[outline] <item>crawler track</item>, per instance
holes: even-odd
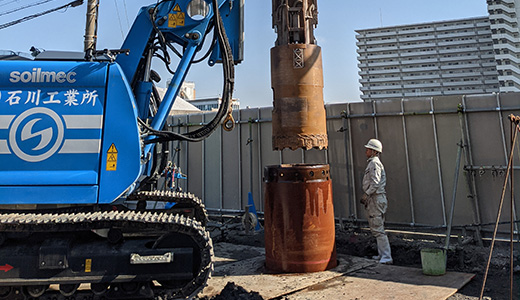
[[[62,299],[158,299],[162,300],[187,298],[196,294],[204,287],[213,267],[212,262],[213,251],[212,244],[209,234],[201,223],[191,218],[165,211],[158,212],[148,211],[143,212],[129,210],[125,211],[107,211],[64,213],[47,213],[43,214],[18,212],[14,213],[0,213],[0,232],[7,233],[29,233],[33,235],[43,235],[51,233],[58,235],[71,236],[99,229],[115,228],[121,231],[124,235],[140,236],[145,239],[155,239],[155,244],[161,245],[161,238],[169,234],[190,240],[190,245],[193,249],[195,265],[194,277],[190,280],[186,280],[178,282],[174,280],[166,280],[163,273],[156,279],[149,274],[145,276],[124,275],[120,276],[101,276],[97,273],[85,274],[74,276],[74,272],[64,271],[63,276],[52,276],[48,278],[23,278],[9,275],[14,272],[0,272],[0,299]],[[81,283],[100,283],[107,286],[101,292],[90,289],[85,290],[79,289],[74,294],[66,296],[56,290],[46,289],[47,285],[62,284],[76,285]],[[178,203],[183,201],[173,195],[157,195],[152,192],[147,192],[139,196],[152,200],[159,197],[165,200]],[[46,292],[42,295],[36,298],[29,296],[34,294],[38,286],[43,286]],[[0,252],[0,264],[10,261],[7,254]],[[21,270],[30,266],[17,265],[13,264],[14,270]],[[177,246],[167,244],[163,248],[173,248]],[[164,240],[168,243],[174,243],[171,238]],[[200,210],[205,217],[203,206]],[[37,266],[34,273],[39,273]],[[198,199],[191,202],[196,203]],[[154,266],[150,265],[152,271]],[[183,197],[187,199],[192,197]]]

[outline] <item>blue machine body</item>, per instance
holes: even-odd
[[[138,128],[136,122],[137,112],[130,88],[119,66],[114,63],[13,61],[2,63],[0,74],[0,163],[3,167],[0,172],[0,196],[3,204],[37,204],[72,203],[76,204],[99,203],[109,203],[119,196],[138,178],[140,170],[139,158],[141,154]]]
[[[208,11],[206,16],[197,20],[188,17],[188,0],[164,1],[158,8],[156,26],[166,39],[181,45],[183,52],[165,96],[156,114],[149,114],[149,105],[152,83],[147,81],[137,82],[136,75],[155,32],[148,11],[156,5],[142,8],[122,47],[130,50],[129,55],[119,55],[115,61],[0,61],[0,172],[0,204],[102,204],[111,203],[129,193],[150,170],[149,163],[154,144],[144,144],[139,129],[137,118],[148,120],[154,129],[159,130],[163,128],[170,110],[197,52],[201,50],[212,16],[211,1],[207,0]],[[241,12],[230,14],[234,7],[240,10],[244,0],[219,0],[226,28],[234,34],[229,36],[232,45],[242,45],[242,34],[237,34],[242,28]],[[234,50],[235,60],[241,61],[241,49]],[[217,46],[211,59],[218,62],[219,50]]]

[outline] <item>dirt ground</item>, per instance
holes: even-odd
[[[470,239],[454,240],[448,254],[447,271],[455,271],[475,274],[477,276],[448,300],[474,300],[479,299],[489,253],[489,242],[484,242],[484,246],[479,246]],[[420,250],[424,248],[442,248],[445,242],[443,237],[419,236],[401,232],[389,231],[389,236],[395,265],[421,268]],[[494,249],[484,294],[484,299],[510,299],[509,243],[497,242]],[[353,228],[343,229],[338,225],[336,229],[336,246],[339,253],[362,257],[370,257],[377,254],[375,240],[365,228]],[[221,231],[216,229],[212,232],[214,243],[225,242],[260,247],[264,247],[264,237],[262,232],[246,234],[242,227],[236,225]],[[263,299],[257,294],[252,293],[248,294],[235,285],[229,285],[220,295],[227,295],[226,299]],[[520,300],[520,274],[519,245],[515,245],[514,259],[515,265],[513,299]],[[215,297],[211,300],[224,299]],[[234,298],[229,295],[239,295]]]

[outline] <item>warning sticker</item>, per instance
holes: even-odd
[[[93,259],[86,259],[85,262],[85,271],[86,273],[90,273],[91,272],[92,260]]]
[[[180,27],[184,26],[185,24],[185,13],[181,12],[180,12],[173,14],[169,14],[168,21],[168,27],[175,28],[179,26]]]
[[[181,11],[179,4],[176,4],[176,5],[173,10],[176,13],[169,14],[168,19],[168,27],[175,28],[179,26],[184,26],[185,24],[185,13]]]
[[[107,159],[106,170],[109,171],[116,171],[117,169],[117,160],[118,152],[114,144],[112,144],[107,152]]]

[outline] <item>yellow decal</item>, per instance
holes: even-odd
[[[177,26],[184,26],[185,24],[185,13],[181,12],[178,12],[177,15]]]
[[[114,144],[112,144],[109,149],[107,153],[107,161],[106,170],[109,171],[116,171],[117,169],[117,158],[118,152]]]
[[[85,262],[85,271],[86,273],[90,273],[91,271],[92,259],[86,259]]]
[[[168,27],[175,28],[178,26],[184,26],[185,24],[185,13],[181,11],[179,4],[176,4],[176,5],[173,10],[173,11],[177,13],[169,14],[168,19]]]

